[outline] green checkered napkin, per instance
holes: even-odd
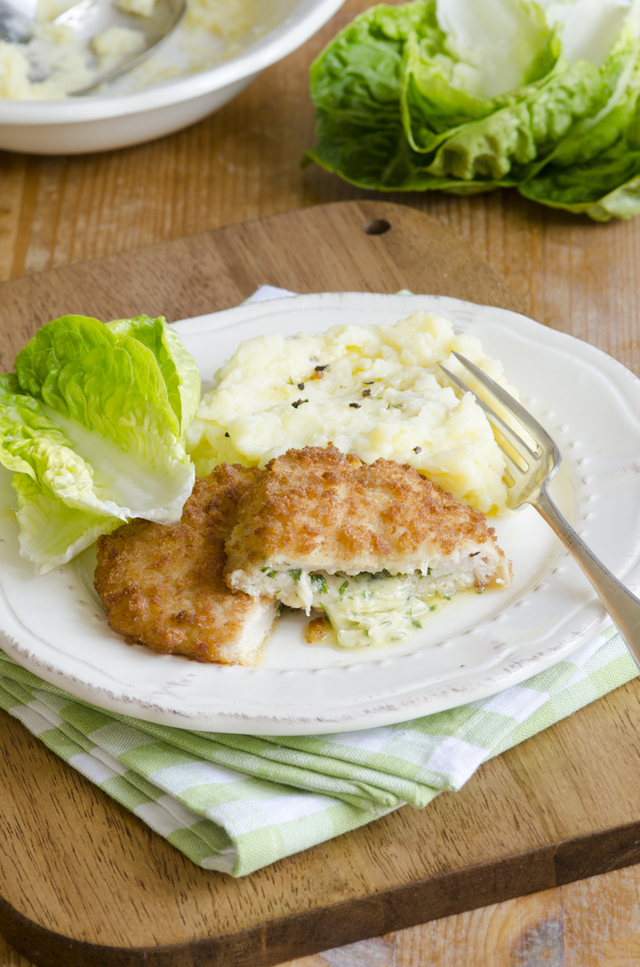
[[[190,731],[147,723],[93,707],[46,683],[0,652],[0,706],[20,721],[58,755],[126,807],[201,867],[241,876],[373,820],[407,803],[421,809],[440,792],[458,790],[484,761],[531,736],[635,677],[639,672],[613,625],[568,659],[520,684],[481,701],[398,725],[333,735],[286,737],[248,736]]]

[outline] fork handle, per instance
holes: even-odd
[[[640,600],[630,591],[605,567],[568,523],[552,501],[543,487],[536,497],[530,501],[555,532],[577,561],[595,589],[640,670]]]

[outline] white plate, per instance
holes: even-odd
[[[16,524],[6,512],[0,521],[0,625],[3,648],[24,666],[83,700],[146,720],[192,729],[277,735],[347,731],[403,721],[482,698],[521,681],[565,658],[599,630],[606,616],[586,579],[532,507],[495,524],[501,545],[514,564],[514,584],[507,592],[459,595],[421,631],[399,647],[350,652],[303,642],[304,620],[291,616],[280,621],[259,668],[204,665],[180,657],[155,655],[140,646],[130,647],[110,629],[87,576],[90,556],[40,577],[17,554]],[[550,488],[553,498],[604,562],[633,589],[640,583],[640,382],[623,366],[591,346],[511,312],[435,296],[391,296],[349,293],[309,295],[250,305],[178,323],[177,330],[199,364],[205,382],[244,338],[266,333],[317,332],[336,324],[391,324],[418,308],[445,314],[460,329],[477,335],[488,353],[503,360],[506,376],[561,447],[564,467]],[[2,474],[4,506],[10,502],[9,474]]]

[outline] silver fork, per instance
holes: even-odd
[[[498,442],[505,455],[513,482],[509,489],[508,500],[510,506],[516,508],[525,503],[531,504],[552,528],[577,561],[595,589],[640,669],[640,600],[633,594],[605,567],[564,518],[548,495],[547,486],[559,469],[561,456],[556,444],[540,424],[508,392],[462,355],[454,351],[454,356],[524,429],[535,443],[535,451],[482,399],[461,379],[440,363],[440,368],[457,388],[463,392],[471,392],[493,426],[513,450],[524,467],[519,464],[503,445]]]

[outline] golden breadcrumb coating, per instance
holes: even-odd
[[[224,463],[205,479],[197,478],[193,491],[185,505],[181,521],[173,525],[162,525],[138,518],[98,540],[98,562],[95,574],[95,587],[107,611],[110,626],[131,644],[140,643],[157,652],[183,655],[202,662],[255,664],[261,646],[275,619],[274,601],[264,598],[251,598],[244,593],[231,591],[223,581],[224,543],[235,522],[238,500],[261,471]]]
[[[510,566],[483,514],[455,499],[408,466],[381,458],[370,465],[331,446],[288,451],[268,463],[265,472],[257,476],[238,504],[238,522],[226,543],[227,563],[225,574],[229,585],[253,593],[266,582],[258,577],[267,567],[298,568],[353,575],[363,572],[407,573],[430,566],[474,570],[476,587],[506,586],[511,580]]]

